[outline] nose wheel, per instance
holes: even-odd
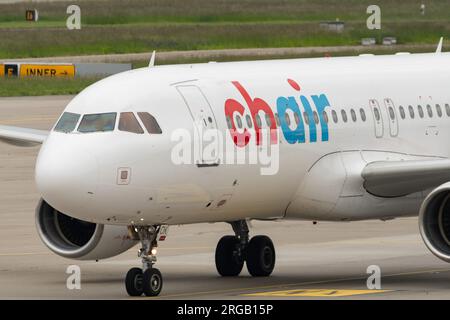
[[[255,277],[262,277],[269,276],[272,272],[275,266],[276,255],[273,243],[269,237],[263,235],[255,236],[249,240],[249,232],[247,224],[245,220],[232,222],[231,224],[235,232],[235,236],[225,236],[221,238],[216,248],[215,257],[216,269],[221,276],[238,276],[242,270],[244,262],[246,263],[248,272]]]
[[[135,297],[140,296],[143,294],[146,296],[158,296],[162,289],[163,284],[163,280],[161,272],[156,268],[150,268],[144,271],[139,268],[133,268],[128,271],[125,281],[126,290],[129,295]]]
[[[144,272],[143,277],[143,291],[146,296],[155,296],[159,295],[162,289],[163,281],[163,279],[161,273],[158,269],[154,268],[149,268]]]
[[[153,268],[153,266],[156,262],[156,250],[157,244],[156,237],[158,232],[156,227],[152,226],[137,226],[130,229],[132,235],[140,239],[142,245],[138,253],[138,257],[142,259],[143,268],[131,268],[128,272],[125,279],[125,285],[127,293],[131,296],[140,296],[143,294],[146,296],[156,296],[160,294],[163,286],[163,278],[161,273],[157,268]]]

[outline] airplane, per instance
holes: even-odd
[[[224,222],[230,224],[234,234],[222,236],[216,247],[215,262],[218,273],[225,277],[238,277],[245,264],[252,277],[267,277],[274,271],[276,257],[275,246],[266,235],[250,236],[248,224],[252,220],[355,221],[373,219],[385,220],[419,215],[419,229],[424,242],[433,254],[450,263],[450,146],[447,139],[450,133],[450,54],[438,49],[436,53],[357,56],[153,66],[120,73],[93,84],[74,97],[50,131],[0,125],[0,140],[18,146],[41,146],[35,166],[35,181],[41,197],[36,210],[36,226],[43,243],[56,254],[69,259],[98,260],[115,256],[140,243],[139,257],[143,267],[130,269],[125,278],[125,287],[130,296],[155,296],[160,294],[163,284],[161,272],[155,267],[158,243],[167,237],[169,225]],[[260,161],[227,161],[230,154],[259,155],[268,151],[271,168]]]

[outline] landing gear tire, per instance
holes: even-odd
[[[125,280],[127,293],[131,296],[141,296],[143,293],[147,296],[156,296],[160,294],[163,286],[163,279],[160,271],[152,266],[156,263],[157,236],[162,226],[154,225],[131,225],[128,228],[130,234],[134,240],[140,240],[141,244],[141,247],[138,252],[138,257],[141,258],[143,269],[133,268],[128,272]],[[164,231],[167,232],[167,226]]]
[[[143,280],[144,278],[142,269],[138,268],[132,268],[127,273],[125,282],[126,284],[126,289],[127,293],[131,296],[141,296],[143,292]]]
[[[274,246],[270,238],[266,236],[255,236],[248,242],[246,261],[248,271],[252,276],[257,277],[262,277],[269,276],[272,272],[274,268],[275,264],[275,251]]]
[[[237,254],[237,250],[239,243],[239,239],[235,236],[225,236],[220,239],[217,245],[215,255],[215,260],[216,268],[218,272],[221,276],[238,276],[243,268],[244,260]]]
[[[158,269],[154,268],[148,268],[143,274],[143,291],[146,296],[158,296],[161,291],[163,284],[163,279],[161,273]]]

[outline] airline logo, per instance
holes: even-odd
[[[329,135],[328,124],[324,117],[324,111],[330,104],[325,94],[312,95],[308,97],[304,95],[298,94],[301,90],[299,84],[295,81],[291,79],[287,79],[288,83],[297,95],[287,96],[279,96],[276,100],[276,108],[282,133],[287,142],[291,144],[301,143],[305,143],[307,139],[305,131],[305,125],[302,115],[302,110],[308,120],[306,121],[309,128],[309,142],[317,142],[317,126],[320,126],[321,136],[318,138],[322,141],[329,141]],[[266,101],[258,97],[252,97],[239,81],[232,81],[233,86],[236,88],[246,103],[246,108],[237,100],[230,98],[225,101],[225,115],[231,120],[231,126],[230,133],[235,145],[239,147],[244,147],[248,144],[253,132],[256,136],[256,145],[262,144],[262,136],[261,119],[257,116],[262,110],[270,125],[270,140],[272,145],[278,143],[278,126],[272,109]],[[243,118],[247,107],[250,113],[254,129],[251,133],[246,127],[241,133],[236,127],[234,115],[237,111]],[[289,122],[291,121],[288,115],[288,109],[294,114],[295,121],[294,124],[298,123],[296,128],[292,129]],[[314,104],[315,110],[312,109]]]

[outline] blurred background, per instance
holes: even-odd
[[[430,1],[404,0],[400,1],[384,0],[376,1],[381,11],[381,28],[372,30],[367,27],[367,21],[371,14],[366,11],[373,1],[349,0],[124,0],[37,1],[0,0],[0,62],[39,58],[47,62],[120,63],[130,63],[132,68],[147,66],[152,51],[157,50],[156,64],[192,63],[212,61],[222,61],[356,55],[365,53],[384,54],[399,52],[429,52],[435,50],[440,37],[450,38],[450,1],[438,0]],[[10,95],[73,94],[101,77],[91,77],[22,79],[7,77],[0,77],[0,96]],[[66,25],[68,17],[67,8],[73,4],[79,5],[80,11],[81,29],[69,30]],[[36,19],[27,22],[27,10],[36,12]]]

